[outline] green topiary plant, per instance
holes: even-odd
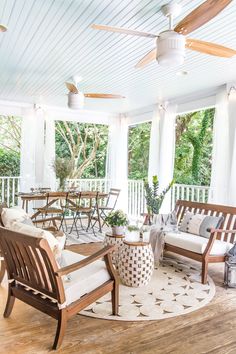
[[[149,215],[152,216],[159,213],[162,204],[165,196],[166,194],[174,184],[174,179],[170,182],[168,186],[160,193],[159,192],[159,185],[158,176],[153,176],[152,181],[152,186],[149,185],[148,181],[144,181],[145,194],[147,209]]]

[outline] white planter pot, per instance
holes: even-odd
[[[124,233],[124,226],[112,226],[112,234],[115,235],[123,235]]]

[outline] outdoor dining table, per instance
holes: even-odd
[[[90,206],[92,202],[92,199],[96,198],[94,196],[94,191],[80,191],[82,192],[77,191],[75,192],[66,191],[62,192],[58,192],[60,195],[60,197],[56,197],[48,202],[44,207],[47,208],[51,206],[53,204],[59,199],[66,199],[69,192],[69,196],[68,201],[71,205],[76,205],[73,201],[73,199],[78,199],[78,193],[81,193],[81,198],[83,199],[90,200]],[[18,193],[16,196],[22,199],[22,208],[26,210],[27,214],[28,212],[29,206],[29,202],[46,200],[48,192],[33,192],[29,193]],[[102,226],[101,225],[101,220],[99,210],[99,206],[97,202],[96,203],[95,207],[97,214],[97,218],[99,226],[99,230],[101,230]],[[108,197],[108,193],[103,192],[99,192],[96,199],[100,200],[104,199]],[[34,213],[31,217],[31,219],[36,219],[41,213],[39,209],[38,211]]]

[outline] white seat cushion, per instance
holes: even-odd
[[[66,302],[66,306],[77,300],[82,296],[90,292],[98,287],[107,281],[111,279],[109,274],[106,268],[105,262],[101,260],[98,260],[74,272],[70,273],[70,277],[64,277],[63,281],[65,292]],[[63,250],[62,253],[60,264],[61,267],[67,266],[77,262],[87,257],[74,252],[67,250]]]
[[[203,237],[188,233],[183,232],[177,233],[171,232],[167,232],[165,238],[165,243],[187,250],[191,251],[196,253],[203,254],[206,248],[209,239]],[[219,240],[215,240],[213,244],[213,246],[211,250],[210,255],[223,255],[228,252],[233,245],[233,244]]]

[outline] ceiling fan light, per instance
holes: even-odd
[[[168,31],[162,32],[159,36],[157,40],[157,60],[160,65],[165,66],[178,66],[184,63],[185,55],[185,37],[182,35],[174,31],[170,30]]]
[[[70,109],[77,110],[83,108],[84,104],[84,94],[81,92],[80,92],[77,94],[70,92],[68,94],[68,106]]]

